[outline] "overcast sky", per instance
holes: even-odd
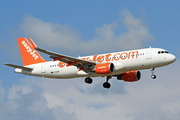
[[[7,120],[37,120],[41,119],[48,120],[102,120],[118,120],[122,119],[131,120],[179,120],[180,116],[180,82],[179,78],[180,68],[180,62],[179,58],[180,52],[179,31],[180,25],[179,0],[173,0],[170,1],[166,0],[153,1],[135,0],[124,1],[116,0],[93,0],[89,1],[81,0],[76,1],[68,0],[55,0],[49,1],[45,0],[27,1],[18,0],[14,1],[2,1],[0,9],[0,56],[1,54],[0,65],[0,119]],[[128,83],[116,80],[116,78],[110,79],[111,88],[107,90],[102,87],[103,82],[105,82],[105,78],[93,78],[94,82],[90,85],[86,84],[83,78],[60,80],[47,79],[23,75],[14,73],[14,69],[3,65],[5,63],[10,63],[22,65],[22,62],[17,42],[17,37],[31,37],[39,47],[60,53],[76,57],[80,56],[135,49],[151,47],[162,48],[166,49],[177,57],[176,62],[168,66],[155,69],[155,73],[157,76],[157,80],[151,80],[151,70],[141,70],[142,76],[140,81],[132,83]],[[41,54],[45,59],[50,60],[47,55]]]

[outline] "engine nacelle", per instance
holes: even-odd
[[[97,64],[95,67],[95,72],[99,74],[109,74],[113,72],[114,72],[114,64],[112,63],[105,63],[101,64]]]
[[[119,80],[123,80],[127,82],[134,82],[140,80],[141,76],[141,75],[140,71],[131,71],[129,72],[128,70],[128,72],[121,74],[123,75],[117,76],[118,81]]]
[[[125,67],[123,63],[119,62],[114,62],[116,63],[113,63],[116,71],[123,70],[125,69]]]

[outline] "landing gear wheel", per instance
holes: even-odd
[[[152,79],[156,79],[156,75],[152,74],[151,77]]]
[[[87,77],[86,79],[85,77],[85,82],[89,84],[90,84],[94,81],[89,77]]]
[[[151,77],[152,79],[156,79],[156,75],[154,75],[154,69],[156,68],[152,68],[151,70],[152,74]]]
[[[107,82],[104,82],[103,85],[103,87],[109,89],[111,86],[111,84]]]

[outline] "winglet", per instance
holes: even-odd
[[[33,48],[37,48],[37,46],[31,38],[29,36],[29,40]]]

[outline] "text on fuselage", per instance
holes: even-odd
[[[138,58],[138,51],[133,51],[129,52],[118,53],[112,54],[100,55],[96,55],[89,57],[81,58],[84,60],[96,62],[100,63],[101,62],[108,62],[122,60],[130,59],[131,57],[131,59]],[[65,64],[64,62],[60,62],[59,65],[59,67],[63,67],[67,66],[65,67],[72,66],[72,65]]]

